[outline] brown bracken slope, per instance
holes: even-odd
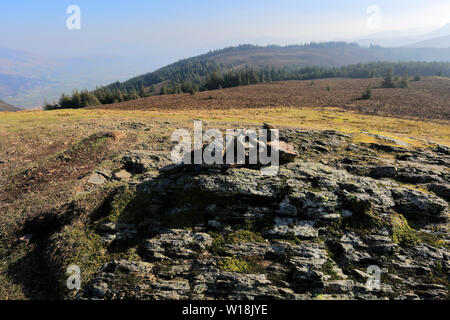
[[[408,81],[408,88],[399,88],[389,89],[381,88],[382,79],[324,79],[312,81],[288,81],[225,89],[198,93],[194,95],[182,94],[149,97],[144,99],[109,105],[99,106],[90,108],[126,110],[185,109],[219,109],[273,107],[289,106],[294,107],[329,107],[340,108],[366,114],[374,114],[399,117],[434,119],[450,119],[450,79],[443,77],[429,77],[419,81]],[[361,100],[360,98],[365,89],[370,86],[374,96],[369,100]]]

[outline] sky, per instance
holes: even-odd
[[[32,52],[47,57],[74,57],[98,55],[121,55],[147,57],[162,65],[177,59],[196,55],[210,50],[243,43],[261,44],[290,44],[341,39],[353,39],[383,31],[438,27],[450,22],[450,2],[446,0],[352,0],[325,1],[281,0],[163,0],[69,0],[15,0],[0,2],[0,46]],[[65,12],[70,5],[77,5],[81,11],[81,30],[67,30],[66,21],[70,15]],[[377,9],[368,13],[368,7]]]

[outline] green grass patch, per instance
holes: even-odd
[[[82,151],[90,151],[106,146],[107,142],[110,137],[108,135],[104,134],[96,134],[84,139],[72,146],[71,151],[77,152]]]
[[[61,234],[62,242],[60,247],[63,254],[63,266],[64,270],[70,265],[76,265],[80,267],[82,280],[82,285],[87,283],[92,280],[94,276],[101,266],[109,260],[107,254],[107,252],[102,243],[99,235],[83,225],[77,225],[75,226],[66,226]],[[66,278],[64,274],[62,281],[62,287],[64,287]]]
[[[123,185],[118,188],[110,204],[110,213],[106,220],[113,222],[127,224],[137,224],[141,222],[151,214],[150,210],[151,198],[147,193],[138,192],[127,185]]]
[[[249,230],[239,230],[226,235],[225,236],[225,242],[231,244],[236,244],[248,242],[265,242],[265,240],[261,235],[261,234],[253,232]]]
[[[334,270],[334,266],[331,260],[329,259],[324,263],[321,270],[324,274],[329,276],[331,277],[330,279],[331,281],[335,280],[339,280],[341,279],[338,275]]]
[[[265,269],[259,262],[257,258],[247,257],[243,258],[233,257],[226,257],[219,261],[219,268],[223,271],[242,273],[253,274],[263,273]]]
[[[213,232],[208,233],[214,238],[213,244],[207,249],[215,255],[222,256],[225,254],[225,246],[228,244],[236,244],[248,242],[258,242],[262,243],[266,241],[261,235],[260,233],[256,233],[249,230],[242,229],[226,234],[221,234]]]
[[[434,235],[411,228],[406,218],[400,214],[396,213],[392,217],[391,221],[392,233],[392,240],[396,243],[408,247],[412,247],[416,245],[421,243],[425,243],[430,245],[434,247],[442,247],[446,246],[446,242],[444,240],[440,239]]]

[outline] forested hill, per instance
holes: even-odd
[[[302,45],[276,46],[264,46],[244,45],[213,51],[205,55],[199,56],[198,58],[208,59],[220,64],[239,66],[259,67],[268,66],[278,68],[290,65],[316,66],[335,67],[352,64],[379,61],[397,62],[414,61],[450,61],[450,48],[443,49],[423,48],[385,48],[378,46],[362,47],[355,43],[337,42],[328,42],[324,43],[313,43]]]
[[[315,79],[329,77],[342,77],[365,78],[383,75],[388,69],[392,69],[394,75],[414,75],[419,73],[424,76],[437,74],[450,75],[450,49],[406,48],[383,48],[378,46],[362,47],[356,44],[341,42],[330,42],[326,43],[313,43],[306,45],[284,46],[263,46],[244,45],[213,51],[203,55],[182,60],[150,73],[142,75],[121,83],[117,82],[90,92],[76,92],[71,97],[62,95],[59,104],[47,106],[48,109],[59,107],[80,107],[132,100],[152,94],[164,94],[200,91],[272,81]],[[437,63],[432,61],[442,61]]]
[[[312,43],[307,45],[277,46],[265,46],[243,45],[214,51],[195,57],[182,60],[153,72],[136,77],[123,84],[132,84],[139,89],[143,83],[146,86],[155,85],[164,81],[174,81],[179,83],[185,80],[197,82],[202,77],[217,71],[228,69],[240,69],[245,67],[256,68],[273,68],[277,70],[284,67],[291,69],[295,67],[310,67],[314,66],[329,67],[339,67],[347,65],[379,61],[394,62],[419,61],[450,61],[450,48],[445,49],[409,48],[384,48],[377,46],[373,46],[366,48],[353,43],[337,42],[330,42],[326,43]]]

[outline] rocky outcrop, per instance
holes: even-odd
[[[406,215],[425,215],[433,217],[439,217],[443,219],[446,219],[448,215],[447,212],[443,212],[448,208],[448,203],[442,199],[438,197],[420,192],[407,189],[402,189],[399,188],[392,190],[392,192],[396,206],[397,211]]]
[[[157,170],[171,163],[170,156],[165,153],[160,153],[152,151],[137,150],[135,151],[131,151],[123,157],[122,162],[125,168],[131,173],[137,174],[141,174],[151,170]]]
[[[139,226],[107,222],[100,225],[97,231],[105,245],[127,251],[127,241],[137,248],[138,256],[133,259],[112,260],[104,265],[89,284],[78,294],[78,298],[116,299],[125,298],[174,299],[447,299],[448,294],[450,259],[448,225],[449,155],[445,148],[414,149],[382,144],[354,144],[351,136],[332,131],[312,132],[285,130],[280,135],[286,144],[286,151],[291,154],[275,176],[262,176],[259,168],[250,167],[167,166],[166,156],[149,152],[131,152],[123,157],[124,169],[134,178],[141,175],[140,183],[131,185],[144,200],[139,210],[146,213]],[[159,175],[147,176],[147,172],[160,169]]]

